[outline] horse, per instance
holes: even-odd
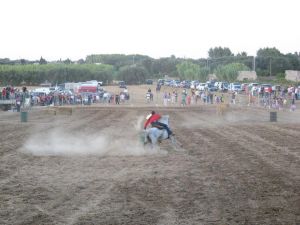
[[[151,143],[152,147],[154,147],[156,146],[158,142],[168,139],[168,134],[166,129],[160,129],[156,127],[151,127],[144,131],[143,136],[144,140],[143,141],[145,146],[147,143]],[[167,115],[163,115],[159,121],[159,122],[163,123],[167,125],[169,125],[169,116]]]

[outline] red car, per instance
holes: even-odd
[[[264,88],[264,92],[268,93],[272,93],[272,85],[268,84],[263,84],[260,86]]]

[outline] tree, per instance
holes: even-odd
[[[293,60],[295,59],[292,57],[290,57],[283,54],[277,49],[275,47],[271,48],[266,47],[268,48],[262,48],[257,51],[256,64],[259,75],[264,75],[262,76],[270,75],[268,76],[280,74],[285,72],[285,70],[292,69],[293,69],[293,63],[297,68],[297,62]]]
[[[282,54],[279,50],[274,47],[272,48],[268,48],[268,47],[266,48],[260,48],[257,52],[257,57],[277,57],[282,56]]]
[[[39,63],[40,65],[45,64],[47,64],[47,61],[45,59],[41,57],[39,61]]]
[[[108,81],[109,82],[113,79],[114,67],[110,65],[106,65],[102,64],[101,65],[87,64],[79,65],[81,64],[60,64],[32,65],[34,64],[19,65],[21,64],[13,65],[0,65],[0,79],[6,84],[16,85],[20,85],[24,81],[28,84],[36,85],[47,80],[52,83],[75,82],[90,80]]]
[[[207,68],[206,67],[202,67],[196,64],[189,61],[185,61],[177,65],[177,70],[180,78],[186,80],[196,80],[203,81],[203,82],[207,80],[209,72]]]
[[[72,61],[68,58],[62,62],[65,64],[72,64]]]
[[[218,58],[223,57],[234,56],[234,55],[229,48],[225,47],[224,48],[220,47],[216,47],[214,48],[210,48],[208,52],[209,57],[212,58]]]
[[[215,73],[218,78],[218,79],[230,82],[236,81],[238,74],[239,71],[249,71],[250,69],[246,66],[244,64],[238,63],[232,63],[223,66],[219,66],[215,71]]]
[[[246,52],[243,51],[243,52],[237,54],[236,56],[239,57],[247,57],[248,56]]]
[[[140,66],[134,66],[130,65],[132,66],[127,66],[121,67],[119,71],[117,76],[119,80],[123,80],[124,81],[128,84],[139,84],[144,83],[148,74],[146,69],[144,67]]]
[[[288,53],[286,56],[289,62],[291,67],[290,69],[295,70],[300,70],[300,59],[298,55],[298,53],[293,53],[295,54]]]

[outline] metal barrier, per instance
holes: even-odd
[[[277,112],[270,112],[270,122],[277,122]]]
[[[20,112],[21,123],[22,122],[27,122],[28,120],[28,112],[27,111],[24,111]]]

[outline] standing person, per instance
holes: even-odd
[[[146,100],[148,104],[151,100],[151,94],[152,93],[148,92],[146,94]]]
[[[174,93],[175,97],[175,103],[179,102],[178,101],[178,94],[176,89],[175,91],[175,95]]]
[[[181,106],[186,106],[186,100],[187,94],[185,88],[182,92],[181,99]]]
[[[116,94],[115,97],[115,103],[119,105],[120,103],[120,98],[119,94]]]
[[[198,99],[200,97],[200,93],[198,89],[196,89],[195,94],[195,101],[197,105]]]
[[[215,96],[215,100],[216,104],[219,104],[220,103],[220,99],[216,94]]]
[[[235,97],[236,99],[236,92],[234,90],[232,93],[231,99],[232,97],[232,103],[235,104],[236,104]]]
[[[295,98],[293,97],[291,101],[291,104],[290,111],[295,111],[296,107],[295,102]]]
[[[175,102],[175,91],[173,91],[171,98],[171,103],[174,104]]]
[[[126,93],[122,92],[121,91],[119,99],[123,104],[125,101],[125,94]]]
[[[161,88],[161,85],[158,83],[156,87],[156,92],[159,93]]]
[[[220,102],[223,103],[224,103],[224,98],[223,93],[220,98]]]
[[[3,88],[2,91],[2,99],[6,99],[6,88]]]
[[[202,91],[200,95],[203,102],[204,104],[206,101],[206,97],[204,91]]]
[[[152,127],[163,128],[161,129],[166,129],[166,130],[168,134],[168,139],[172,134],[173,136],[173,133],[168,126],[168,125],[165,124],[158,121],[161,117],[161,115],[157,113],[154,112],[156,111],[152,111],[151,114],[149,114],[146,118],[147,120],[144,125],[144,128],[145,130],[150,123],[152,126]]]
[[[213,104],[213,93],[210,93],[209,97],[210,95],[210,103]]]
[[[169,104],[171,101],[171,93],[169,91],[168,98],[167,102],[168,101]]]
[[[168,102],[168,94],[165,92],[163,96],[163,102],[164,106],[167,106]]]
[[[153,101],[154,97],[153,98],[153,93],[151,91],[150,96],[150,101]]]
[[[18,95],[17,94],[16,101],[17,112],[20,112],[21,104],[21,97]]]
[[[189,94],[187,97],[187,104],[190,105],[191,103],[191,96]]]

